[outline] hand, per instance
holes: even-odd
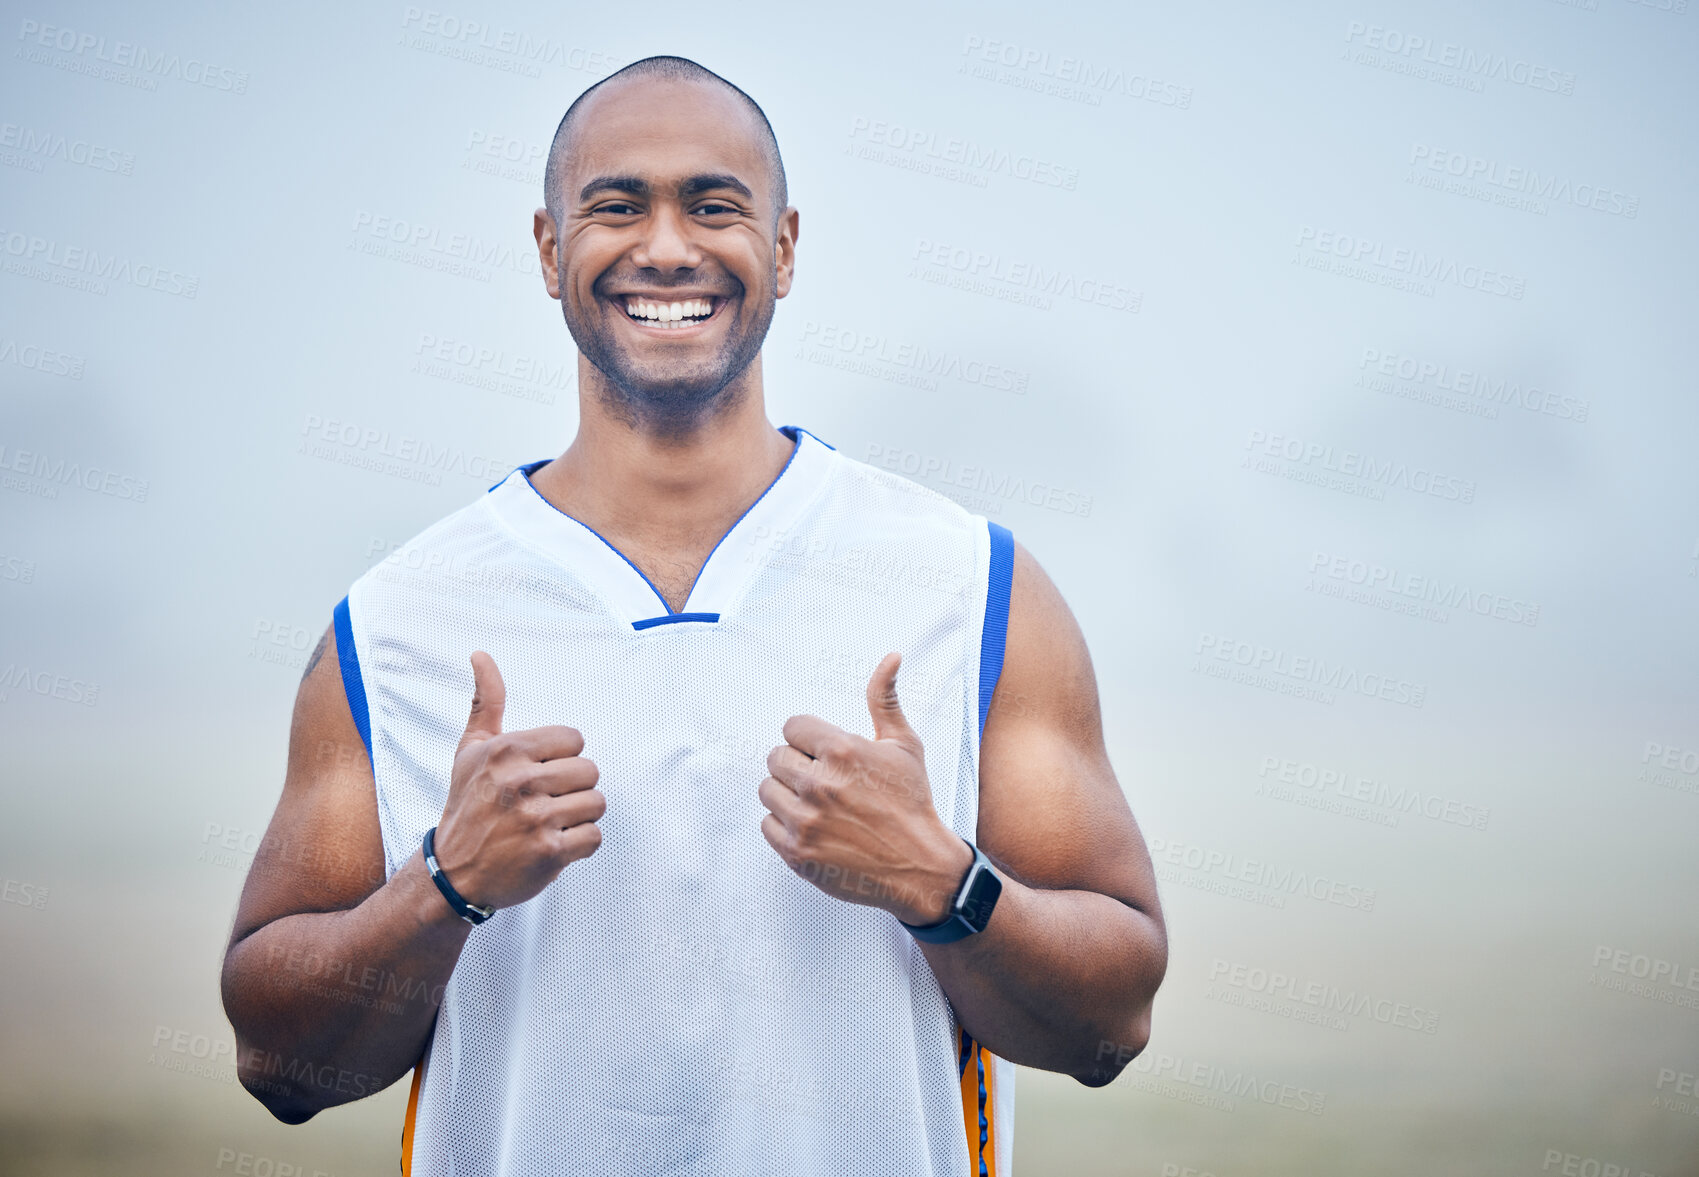
[[[759,784],[759,798],[770,812],[762,819],[763,836],[793,871],[828,894],[852,903],[880,907],[910,924],[927,925],[943,920],[974,857],[966,843],[943,823],[933,807],[921,741],[903,716],[894,687],[901,654],[888,654],[875,670],[866,691],[876,737],[872,741],[812,716],[792,716],[782,728],[787,744],[774,748],[767,760],[770,775]]]
[[[435,837],[436,858],[447,879],[470,904],[500,908],[520,904],[542,891],[569,863],[588,857],[601,845],[601,830],[594,823],[606,812],[605,796],[594,788],[600,773],[594,763],[580,756],[584,737],[572,727],[552,726],[502,733],[506,686],[491,656],[480,650],[471,655],[475,685],[469,721],[455,754],[447,803]]]

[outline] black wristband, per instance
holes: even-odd
[[[438,864],[434,851],[435,826],[424,834],[423,845],[424,862],[433,881],[451,907],[463,920],[473,925],[481,924],[492,916],[496,909],[492,907],[480,907],[467,902],[449,882]]]

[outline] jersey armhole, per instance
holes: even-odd
[[[1013,540],[1011,531],[996,522],[987,520],[990,543],[989,572],[979,665],[979,730],[982,738],[992,697],[999,679],[1004,658],[1011,594],[1013,567]]]
[[[346,696],[355,724],[373,764],[369,717],[365,688],[352,630],[349,601],[346,595],[334,609],[334,625],[340,670]]]

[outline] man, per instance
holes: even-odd
[[[767,119],[745,93],[689,60],[662,57],[639,61],[584,92],[557,130],[534,230],[546,284],[580,349],[580,432],[560,458],[526,465],[357,580],[306,671],[296,705],[284,791],[242,897],[222,977],[245,1086],[286,1123],[379,1090],[414,1069],[401,1168],[423,1176],[602,1174],[1007,1174],[1014,1063],[1107,1084],[1145,1044],[1167,947],[1148,852],[1107,761],[1091,662],[1076,622],[1044,572],[1006,530],[911,482],[847,458],[802,429],[773,429],[765,416],[760,345],[793,276],[799,224]]]

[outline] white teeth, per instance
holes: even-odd
[[[626,302],[627,312],[632,318],[649,321],[658,326],[670,327],[686,318],[699,319],[709,317],[713,311],[712,301],[705,299],[693,299],[667,303],[657,303],[639,299],[628,298]]]

